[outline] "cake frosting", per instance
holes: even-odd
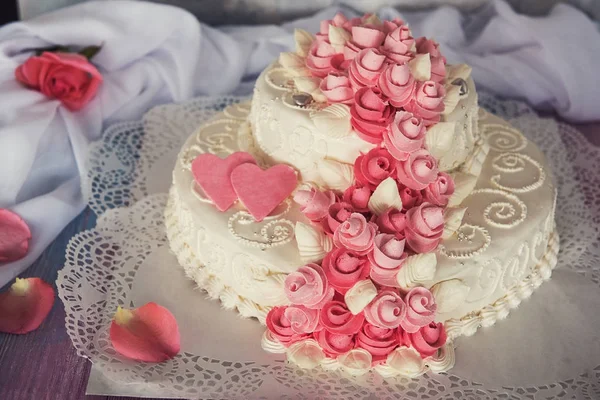
[[[304,368],[338,369],[356,375],[372,370],[383,376],[418,376],[428,371],[444,372],[454,365],[453,340],[502,319],[548,277],[555,264],[558,242],[554,221],[556,191],[543,154],[518,131],[504,121],[478,109],[476,91],[467,65],[448,66],[435,41],[413,37],[403,21],[381,21],[371,15],[349,20],[340,14],[323,23],[318,35],[296,31],[296,52],[284,53],[259,76],[252,101],[229,107],[195,132],[185,143],[176,163],[165,219],[170,246],[189,276],[213,298],[246,317],[255,317],[267,327],[262,343],[266,351],[286,354],[289,360]]]

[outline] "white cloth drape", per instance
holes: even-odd
[[[254,79],[279,53],[293,48],[292,28],[299,27],[317,32],[320,20],[331,17],[340,9],[350,17],[354,11],[338,7],[325,9],[312,17],[291,22],[281,26],[225,27],[217,29],[201,24],[189,13],[173,7],[135,1],[86,2],[85,3],[0,28],[0,208],[9,208],[23,217],[31,227],[33,236],[30,252],[24,259],[0,267],[0,286],[11,280],[33,262],[56,236],[84,207],[79,185],[79,174],[83,172],[89,143],[99,138],[103,129],[114,122],[139,118],[151,107],[162,103],[183,101],[194,96],[228,93],[250,93]],[[475,15],[463,16],[455,9],[446,6],[430,13],[401,13],[391,8],[380,9],[381,18],[403,17],[411,26],[416,35],[428,35],[439,41],[449,62],[466,62],[472,65],[476,82],[504,96],[524,98],[535,106],[553,109],[564,118],[582,121],[600,118],[600,82],[596,76],[596,66],[600,64],[600,36],[594,24],[582,13],[567,5],[558,5],[549,16],[542,18],[525,17],[514,13],[505,2],[499,0]],[[104,76],[104,82],[94,100],[80,112],[70,112],[57,101],[47,99],[40,93],[24,88],[14,80],[14,69],[32,54],[28,49],[46,47],[55,44],[88,46],[102,44],[102,50],[93,60]]]

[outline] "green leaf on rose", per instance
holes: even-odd
[[[102,47],[100,46],[88,46],[79,51],[78,54],[85,56],[88,60],[90,60],[100,51]]]
[[[60,52],[66,53],[70,52],[70,48],[67,46],[58,45],[54,46],[50,46],[50,47],[36,49],[35,52],[36,56],[40,56],[42,53],[47,52],[51,52],[53,53]]]

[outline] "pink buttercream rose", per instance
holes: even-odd
[[[288,299],[292,304],[304,306],[311,309],[320,309],[324,304],[332,299],[334,295],[334,288],[330,286],[325,273],[321,266],[312,263],[301,267],[287,276],[284,283],[284,290]]]
[[[399,188],[399,194],[402,201],[403,207],[403,211],[407,211],[414,207],[421,205],[423,201],[423,196],[420,190],[417,190],[406,187],[400,183]]]
[[[314,222],[318,222],[327,217],[328,211],[330,206],[335,203],[336,199],[335,194],[331,191],[327,191],[323,192],[313,188],[310,190],[299,190],[294,195],[294,201],[300,205],[301,212],[309,219]]]
[[[393,287],[398,286],[396,276],[408,254],[404,252],[405,244],[405,239],[398,240],[394,234],[381,233],[375,236],[373,251],[367,255],[371,265],[370,277],[373,281],[383,286]]]
[[[346,249],[361,255],[365,255],[371,251],[374,245],[374,238],[377,232],[377,228],[376,224],[367,221],[364,215],[357,213],[353,213],[347,220],[340,224],[334,233],[333,239],[335,246]]]
[[[344,202],[336,202],[330,206],[328,210],[327,217],[323,220],[322,225],[326,233],[332,235],[336,231],[340,224],[347,220],[355,211],[351,204]]]
[[[443,57],[432,57],[430,61],[431,61],[431,80],[438,83],[442,84],[446,77],[446,67],[445,62]]]
[[[15,70],[15,76],[18,81],[27,86],[42,92],[46,97],[59,99],[70,111],[76,111],[84,107],[94,96],[103,80],[102,76],[95,66],[90,63],[87,58],[79,54],[43,52],[40,56],[33,56],[29,58]]]
[[[385,131],[394,118],[394,110],[383,97],[380,89],[376,87],[365,87],[356,91],[354,98],[354,103],[351,108],[351,123],[360,138],[370,143],[379,144],[383,140],[382,136]]]
[[[362,186],[354,185],[346,189],[343,195],[343,201],[350,204],[354,209],[356,211],[361,213],[369,211],[368,203],[372,194],[372,190],[366,186]]]
[[[323,93],[330,103],[335,103],[352,104],[354,101],[354,92],[350,85],[348,77],[339,73],[330,73],[320,82],[320,88]]]
[[[326,355],[333,358],[341,354],[343,354],[349,351],[355,347],[355,335],[351,334],[350,335],[333,333],[325,329],[324,329],[315,334],[315,338]]]
[[[424,203],[419,206],[411,209],[406,213],[406,223],[405,234],[408,246],[416,253],[426,253],[432,251],[437,248],[443,233],[444,223],[443,208],[428,203]]]
[[[383,21],[383,25],[382,29],[384,33],[388,34],[396,29],[401,26],[406,25],[405,21],[397,17],[392,20],[387,20]]]
[[[399,338],[395,329],[379,327],[366,322],[356,336],[356,346],[367,350],[373,357],[373,362],[375,365],[381,363],[386,360],[387,356],[399,345]]]
[[[398,292],[391,289],[384,289],[378,293],[376,297],[373,300],[364,310],[365,319],[371,324],[378,327],[392,329],[398,327],[405,320],[407,313],[407,306]]]
[[[341,65],[344,60],[342,55],[336,53],[332,45],[325,41],[320,40],[316,40],[310,47],[306,60],[306,64],[313,76],[324,77],[332,72],[341,71]]]
[[[355,178],[358,182],[374,191],[382,181],[391,176],[395,175],[397,167],[397,162],[391,154],[385,148],[374,148],[365,154],[361,154],[355,161],[354,168]]]
[[[381,48],[382,51],[391,63],[404,64],[414,57],[414,55],[411,50],[415,42],[408,27],[406,26],[400,26],[388,33]]]
[[[426,129],[422,120],[416,117],[411,113],[399,110],[396,114],[393,122],[383,136],[384,142],[387,149],[397,160],[403,161],[407,159],[410,153],[420,149],[423,145],[425,139]]]
[[[272,308],[267,315],[266,322],[267,327],[274,337],[280,341],[286,347],[296,342],[306,338],[317,328],[319,320],[319,311],[300,306],[281,306]]]
[[[420,328],[417,332],[409,333],[400,328],[398,331],[398,340],[404,345],[412,347],[419,352],[422,357],[425,358],[433,355],[446,343],[447,335],[443,323],[430,322],[430,323]]]
[[[401,65],[397,64],[388,64],[379,77],[378,85],[384,96],[386,96],[390,104],[395,107],[400,108],[405,106],[412,100],[416,87],[416,82],[410,71],[409,65],[405,64]]]
[[[443,207],[447,206],[450,197],[454,192],[454,181],[447,173],[443,172],[439,172],[437,177],[435,181],[429,184],[424,190],[424,195],[425,201],[435,205]]]
[[[416,40],[416,45],[417,53],[422,54],[430,53],[431,67],[431,80],[440,83],[445,79],[446,75],[446,60],[441,53],[439,49],[439,44],[432,40],[428,39],[424,37],[421,37]]]
[[[356,334],[362,327],[365,318],[363,313],[353,315],[344,302],[335,300],[325,304],[320,313],[320,325],[329,332],[337,334],[352,335]]]
[[[431,57],[441,57],[442,55],[439,49],[439,44],[433,40],[426,37],[418,37],[415,42],[417,53],[422,54],[430,54]]]
[[[437,162],[433,156],[425,149],[419,149],[409,154],[406,160],[398,161],[397,174],[398,181],[410,189],[421,190],[427,187],[428,185],[436,180],[438,172],[438,167]]]
[[[329,26],[331,25],[335,27],[342,27],[345,29],[350,30],[351,26],[348,26],[348,19],[343,13],[339,12],[330,20],[322,20],[320,23],[320,29],[316,36],[318,40],[322,40],[329,41]]]
[[[425,125],[428,126],[432,125],[440,121],[440,115],[444,110],[444,105],[443,100],[446,93],[444,86],[439,83],[429,80],[430,81],[418,82],[416,87],[414,96],[410,102],[404,106],[406,110],[423,119]]]
[[[364,87],[371,87],[376,85],[381,74],[385,67],[386,56],[378,50],[374,48],[366,48],[358,53],[349,65],[348,74],[351,85],[355,91]]]
[[[346,60],[353,60],[361,50],[368,48],[378,48],[382,43],[386,34],[377,27],[371,26],[353,26],[351,29],[352,38],[346,42],[343,53]]]
[[[376,218],[376,223],[379,228],[380,232],[389,234],[393,234],[398,240],[402,240],[405,238],[406,216],[402,211],[394,208],[389,208]]]
[[[434,320],[437,307],[434,297],[429,290],[423,287],[415,287],[408,292],[405,297],[406,309],[405,317],[401,322],[401,327],[408,333],[414,333],[419,331],[421,327],[426,326]]]
[[[339,293],[343,295],[357,282],[366,278],[369,274],[369,263],[366,257],[344,249],[336,248],[328,253],[322,261],[323,270],[329,284],[336,289]]]

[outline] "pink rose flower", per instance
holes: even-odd
[[[330,73],[320,82],[320,88],[323,93],[330,103],[335,103],[352,104],[354,101],[354,92],[350,85],[350,82],[347,76],[336,73]]]
[[[425,149],[419,149],[409,154],[408,158],[403,161],[398,161],[397,174],[398,181],[410,189],[421,190],[427,187],[428,185],[436,180],[438,172],[438,167],[437,162],[433,156]]]
[[[398,108],[404,107],[406,105],[412,100],[416,87],[416,82],[410,71],[409,65],[405,64],[401,65],[395,64],[388,64],[380,76],[378,81],[378,85],[382,92],[388,99],[390,104]]]
[[[446,68],[445,59],[442,57],[432,57],[430,61],[431,61],[431,80],[437,83],[442,84],[446,77]]]
[[[413,55],[411,50],[415,42],[408,27],[404,25],[405,26],[400,26],[388,33],[381,49],[390,62],[400,64],[406,63],[415,56]]]
[[[378,48],[382,43],[385,37],[385,33],[380,30],[376,27],[370,26],[353,26],[351,29],[352,38],[346,42],[343,53],[346,60],[353,60],[360,51],[367,48]]]
[[[23,84],[39,91],[49,98],[57,98],[71,111],[77,111],[84,107],[94,96],[103,80],[102,76],[98,70],[82,55],[70,53],[58,53],[44,52],[39,56],[32,56],[15,70],[15,78]]]
[[[393,234],[398,240],[402,240],[405,238],[406,216],[402,211],[394,208],[389,208],[376,219],[376,224],[378,225],[380,232],[388,234]]]
[[[396,114],[393,122],[383,136],[384,143],[388,151],[398,160],[403,161],[407,159],[410,153],[420,149],[423,145],[425,139],[426,129],[422,121],[409,112],[399,111]]]
[[[406,313],[405,317],[401,322],[401,327],[408,333],[415,333],[419,331],[421,327],[426,326],[434,320],[437,307],[434,297],[429,290],[423,287],[415,287],[408,292],[405,297],[406,309]]]
[[[321,40],[325,40],[329,41],[329,26],[331,25],[335,27],[342,27],[345,29],[350,30],[347,28],[351,28],[346,24],[349,22],[346,16],[340,12],[337,12],[333,19],[329,20],[322,20],[320,23],[320,30],[317,35],[317,39]]]
[[[405,233],[408,246],[416,253],[426,253],[432,251],[437,248],[443,233],[444,223],[443,208],[427,203],[424,203],[419,206],[411,209],[406,213],[406,224]]]
[[[344,202],[336,202],[329,207],[327,216],[322,223],[325,233],[332,235],[343,222],[350,218],[351,214],[355,212],[351,204]]]
[[[403,20],[397,17],[392,20],[387,20],[383,21],[383,32],[387,34],[406,24]]]
[[[375,298],[364,310],[365,319],[371,324],[378,327],[383,328],[393,329],[399,326],[405,320],[407,313],[407,306],[401,297],[399,293],[391,289],[386,289],[379,292]]]
[[[376,85],[379,78],[385,67],[386,56],[384,55],[378,50],[374,48],[367,48],[360,51],[350,63],[348,72],[350,83],[355,91],[364,87],[372,87]]]
[[[450,197],[454,192],[454,181],[447,173],[443,172],[439,172],[437,177],[435,181],[429,184],[424,190],[424,195],[425,201],[438,206],[443,207],[447,206]]]
[[[297,191],[293,198],[295,202],[299,204],[301,212],[309,219],[314,222],[320,221],[326,217],[330,206],[335,203],[336,199],[335,194],[331,191],[322,192],[313,188],[310,190],[301,190]]]
[[[396,173],[397,166],[397,162],[387,150],[382,148],[374,148],[365,154],[361,154],[355,161],[354,168],[355,178],[358,182],[374,191],[382,181]]]
[[[415,94],[411,101],[403,107],[407,110],[411,112],[416,116],[422,118],[426,126],[432,125],[440,121],[440,115],[444,110],[444,105],[443,100],[446,93],[444,86],[431,80],[430,81],[418,82],[415,90]]]
[[[292,304],[304,306],[311,309],[320,309],[326,302],[331,301],[334,295],[334,288],[329,285],[326,275],[322,267],[316,264],[311,263],[297,269],[286,277],[284,284],[284,290],[288,299]]]
[[[369,212],[368,203],[372,194],[372,190],[366,186],[353,185],[346,189],[343,195],[343,201],[351,205],[355,211],[362,213]]]
[[[405,212],[409,210],[414,207],[421,205],[423,201],[423,196],[420,190],[417,190],[406,187],[404,185],[400,185],[399,192],[403,205],[403,211]]]
[[[325,41],[321,40],[316,40],[310,47],[306,60],[306,64],[313,76],[324,77],[332,72],[341,71],[341,65],[344,60],[342,55],[336,53],[332,45]]]
[[[353,315],[344,302],[338,301],[332,301],[325,304],[320,313],[320,324],[328,331],[335,334],[352,335],[356,334],[362,327],[365,318],[363,313]]]
[[[416,40],[416,46],[418,54],[424,54],[429,53],[431,62],[431,80],[439,83],[443,82],[446,76],[446,60],[441,53],[439,49],[439,44],[432,40],[428,39],[424,37],[421,37]]]
[[[420,37],[415,40],[417,53],[422,54],[430,54],[431,57],[443,57],[439,49],[439,44],[433,40],[429,39],[425,37]]]
[[[286,347],[296,342],[307,338],[317,327],[319,320],[319,314],[318,310],[312,310],[302,306],[281,306],[272,308],[267,315],[266,322],[267,327],[274,337],[280,341]]]
[[[350,111],[351,115],[351,124],[361,138],[367,142],[377,144],[381,143],[383,134],[394,118],[393,109],[382,96],[381,90],[375,87],[366,87],[356,91],[353,104]]]
[[[339,293],[343,295],[357,282],[366,278],[369,274],[369,263],[366,257],[344,249],[336,248],[328,253],[322,262],[323,270],[329,284],[336,289]]]
[[[398,240],[394,234],[381,233],[375,236],[373,251],[367,255],[371,265],[370,277],[373,281],[383,286],[393,287],[397,286],[396,276],[401,267],[403,262],[407,257],[407,253],[404,252],[405,243],[404,239]]]
[[[398,330],[398,339],[404,345],[412,347],[419,352],[422,357],[425,358],[433,355],[446,343],[447,335],[443,324],[441,323],[430,322],[430,323],[420,328],[417,332],[409,333],[401,329]]]
[[[373,223],[367,221],[364,215],[357,213],[353,213],[348,219],[341,224],[339,226],[334,233],[333,239],[335,246],[352,251],[360,255],[365,255],[371,251],[374,245],[374,238],[377,232],[377,226]]]
[[[394,329],[379,327],[366,322],[356,336],[356,346],[367,350],[373,357],[373,362],[375,365],[381,363],[386,360],[387,356],[399,345],[399,337]]]
[[[351,335],[332,333],[325,329],[324,329],[315,334],[315,338],[321,347],[325,354],[329,357],[335,358],[337,356],[346,353],[355,347],[355,337],[352,333]]]

